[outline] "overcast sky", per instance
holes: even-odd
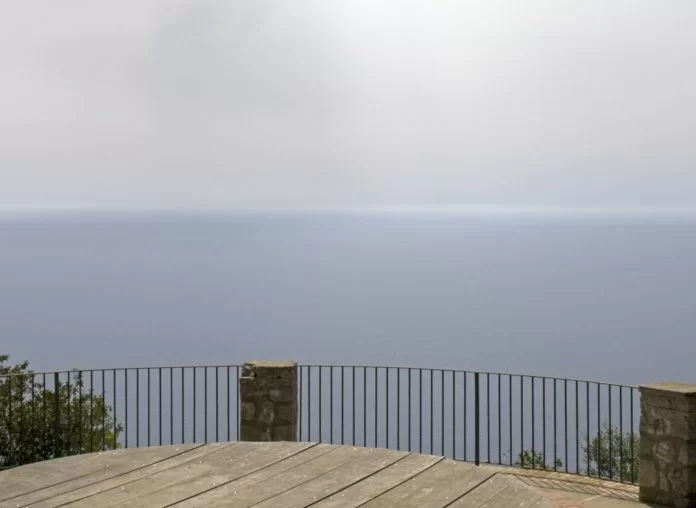
[[[239,208],[419,206],[688,207],[696,205],[696,5],[693,0],[543,0],[527,1],[405,0],[208,0],[28,1],[5,2],[0,20],[0,207]]]

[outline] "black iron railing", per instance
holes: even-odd
[[[0,468],[69,455],[121,448],[185,443],[235,440],[239,438],[239,407],[238,382],[240,367],[236,365],[219,366],[192,366],[107,369],[0,375]]]
[[[300,440],[388,448],[446,456],[458,460],[531,468],[542,468],[627,482],[638,481],[638,440],[639,394],[635,387],[589,381],[511,374],[399,367],[303,365],[298,368],[299,397],[298,436]],[[240,398],[238,389],[241,367],[236,365],[108,369],[0,375],[0,468],[67,455],[120,448],[239,439]]]
[[[634,483],[638,476],[638,439],[639,395],[636,387],[588,381],[524,375],[416,368],[351,366],[306,365],[300,367],[301,402],[300,407],[300,436],[301,440],[391,448],[450,457],[457,460],[560,471]]]

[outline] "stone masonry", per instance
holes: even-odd
[[[677,507],[696,507],[696,385],[691,385],[676,383],[661,383],[652,385],[641,386],[640,455],[640,476],[639,480],[641,501]]]
[[[297,397],[298,392],[297,379],[297,363],[291,362],[250,361],[243,365],[240,380],[240,394],[241,400],[240,413],[240,441],[297,441],[297,420],[298,416]]]

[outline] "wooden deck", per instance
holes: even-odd
[[[0,472],[0,508],[69,506],[74,507],[212,507],[223,506],[277,508],[308,507],[414,507],[423,508],[453,506],[472,507],[550,507],[540,490],[509,475],[499,474],[494,470],[432,456],[388,450],[308,443],[261,443],[235,442],[203,445],[171,446],[123,450],[57,459]]]

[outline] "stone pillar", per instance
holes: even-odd
[[[240,441],[297,441],[298,397],[297,374],[297,363],[291,362],[250,361],[243,365],[240,380]]]
[[[678,383],[662,383],[651,385],[641,386],[640,449],[640,466],[639,481],[641,501],[677,507],[696,507],[696,386]]]

